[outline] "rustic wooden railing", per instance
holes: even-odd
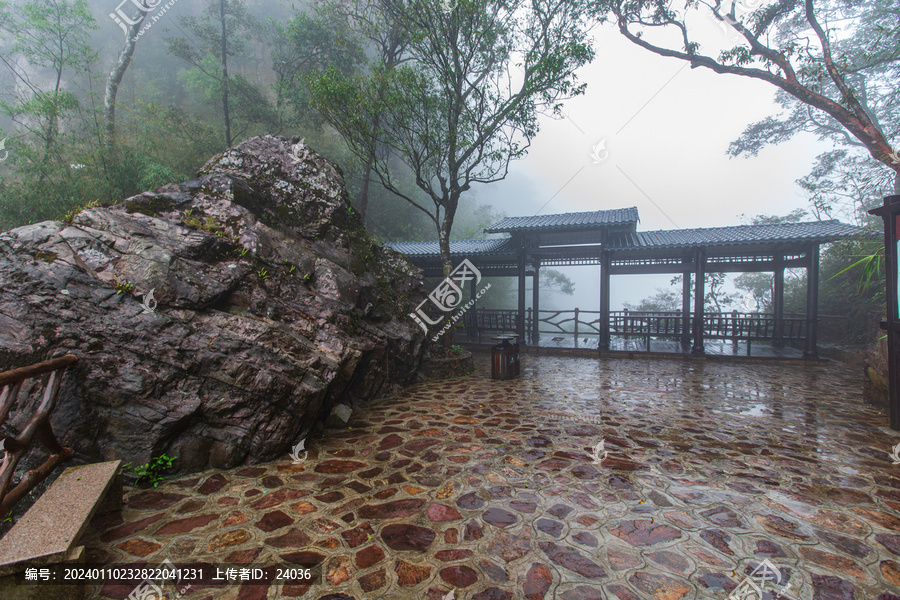
[[[67,355],[55,359],[26,367],[0,373],[0,426],[5,424],[24,381],[49,373],[40,405],[28,423],[17,437],[5,437],[2,441],[5,452],[0,470],[0,515],[6,515],[17,502],[48,476],[61,463],[75,455],[72,449],[61,446],[52,429],[49,418],[56,405],[59,389],[65,369],[78,361],[77,356]],[[9,489],[17,465],[28,452],[35,437],[48,451],[50,455],[38,468],[27,472],[13,489]]]
[[[807,323],[805,315],[790,314],[783,317],[781,337],[777,336],[775,315],[762,313],[743,313],[734,312],[704,313],[704,338],[738,341],[774,341],[778,339],[786,343],[805,341]],[[623,310],[610,312],[610,337],[643,338],[648,344],[651,339],[664,340],[668,339],[681,340],[690,334],[691,318],[686,327],[682,312],[651,312]],[[599,311],[575,310],[539,311],[538,333],[565,337],[572,336],[576,348],[581,338],[597,338],[600,333],[601,320]],[[509,309],[485,309],[473,308],[466,312],[464,320],[469,339],[480,342],[483,334],[505,332],[514,334],[517,330],[518,311]],[[525,317],[526,336],[532,337],[533,310],[527,309]]]

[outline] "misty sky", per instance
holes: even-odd
[[[692,68],[681,60],[661,57],[630,43],[609,25],[594,29],[596,59],[578,74],[588,85],[586,93],[565,103],[567,117],[557,121],[546,116],[526,158],[513,164],[505,181],[475,188],[478,199],[513,217],[638,206],[640,216],[639,230],[724,226],[742,224],[741,215],[785,214],[796,208],[807,208],[808,202],[795,181],[808,173],[816,155],[831,147],[808,133],[762,151],[757,157],[731,159],[725,154],[729,144],[750,124],[781,110],[773,101],[776,87],[761,81]],[[667,287],[671,276],[618,276],[613,278],[612,309],[618,309],[623,301],[635,302],[655,292],[654,287]],[[576,281],[576,299],[548,295],[546,304],[591,309],[599,288],[597,272],[592,267],[562,269]],[[709,40],[728,41],[714,22],[697,23],[707,27]],[[603,139],[609,156],[597,165],[592,157],[592,149]]]

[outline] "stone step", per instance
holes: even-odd
[[[107,512],[121,508],[122,490],[121,460],[78,466],[67,468],[5,536],[0,541],[0,577],[23,571],[28,567],[34,567],[66,561],[95,513]]]

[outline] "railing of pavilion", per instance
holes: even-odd
[[[650,340],[680,340],[690,333],[690,325],[684,330],[684,318],[680,311],[667,312],[623,311],[610,311],[610,338],[643,339],[649,345]],[[732,312],[704,313],[704,338],[739,341],[775,341],[776,318],[774,314]],[[538,321],[539,334],[565,338],[571,336],[576,348],[580,340],[598,338],[600,333],[600,312],[583,310],[576,308],[568,310],[539,310]],[[493,309],[475,308],[466,312],[464,321],[470,341],[481,341],[484,334],[505,332],[514,333],[517,329],[518,310],[510,309]],[[806,315],[790,313],[782,318],[782,331],[781,340],[785,343],[797,343],[806,339]],[[533,310],[527,308],[525,318],[526,335],[530,338],[532,333]]]

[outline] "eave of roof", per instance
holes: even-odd
[[[745,225],[737,226],[621,233],[615,236],[610,242],[608,249],[615,251],[733,246],[806,242],[824,243],[861,235],[865,236],[870,235],[870,230],[861,227],[845,224],[835,220],[797,223],[786,223],[762,225]]]
[[[580,230],[604,226],[627,225],[636,224],[639,220],[637,207],[604,210],[523,217],[508,217],[486,228],[484,233],[508,233],[520,231],[539,231]]]
[[[452,256],[481,256],[492,255],[515,256],[518,247],[508,238],[496,239],[452,240],[450,244],[450,251]],[[438,242],[393,242],[386,245],[407,256],[419,258],[440,257],[440,250]]]

